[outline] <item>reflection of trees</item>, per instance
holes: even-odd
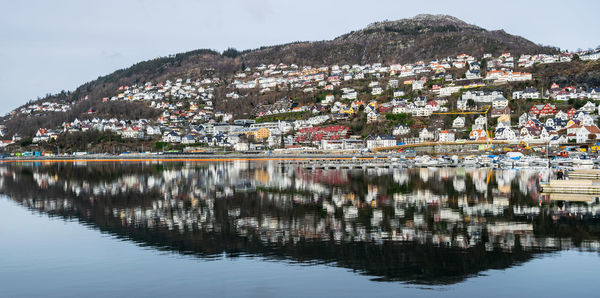
[[[30,167],[13,166],[2,169],[2,192],[25,206],[53,215],[77,219],[90,226],[143,245],[208,258],[225,253],[230,256],[253,255],[270,258],[305,262],[328,263],[352,269],[382,280],[399,280],[417,283],[453,283],[484,270],[506,268],[528,260],[537,253],[561,247],[540,245],[539,237],[573,238],[574,245],[599,237],[600,224],[593,218],[557,218],[550,211],[532,215],[515,214],[511,207],[518,203],[534,207],[530,195],[512,191],[510,198],[502,199],[512,204],[505,211],[494,215],[480,212],[500,200],[497,180],[504,185],[511,181],[513,189],[520,189],[519,178],[529,188],[529,180],[518,177],[514,180],[492,174],[486,193],[479,192],[475,185],[485,175],[468,173],[455,176],[455,172],[441,171],[427,173],[408,171],[402,173],[367,175],[360,171],[329,172],[337,177],[324,179],[326,173],[306,183],[307,174],[300,171],[279,170],[266,164],[188,164],[166,163],[151,165],[98,164],[84,167],[64,164]],[[457,177],[464,182],[464,192],[453,188]],[[527,225],[533,223],[532,233],[528,234]],[[226,190],[233,182],[237,185],[233,190]],[[112,192],[97,191],[111,187]]]

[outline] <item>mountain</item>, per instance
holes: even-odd
[[[525,53],[557,53],[558,49],[538,45],[524,38],[508,34],[502,30],[490,31],[467,23],[454,17],[445,15],[430,15],[422,14],[412,18],[374,23],[361,30],[342,35],[330,41],[310,42],[302,42],[263,48],[242,53],[241,58],[249,64],[258,63],[266,63],[270,61],[301,64],[324,64],[357,63],[361,64],[378,62],[385,63],[405,63],[444,57],[465,53],[476,56],[480,56],[485,53],[499,54],[506,51],[510,52],[514,55]]]
[[[311,42],[298,42],[243,51],[231,49],[221,53],[211,50],[202,49],[141,62],[128,68],[119,70],[78,87],[75,91],[51,96],[38,100],[38,102],[65,100],[69,102],[77,102],[66,116],[62,115],[58,117],[53,113],[41,115],[33,118],[13,117],[4,121],[8,132],[30,135],[39,127],[55,127],[65,121],[71,121],[84,114],[92,107],[107,116],[119,116],[123,118],[155,117],[157,112],[139,103],[100,104],[101,98],[114,95],[118,87],[124,85],[140,84],[148,81],[159,82],[169,79],[195,77],[210,75],[226,76],[249,66],[264,64],[279,63],[317,66],[334,64],[397,63],[415,62],[419,60],[427,60],[465,53],[476,56],[486,53],[497,55],[503,52],[510,52],[514,55],[544,53],[558,53],[558,48],[540,46],[522,37],[511,35],[503,31],[489,31],[447,15],[418,15],[412,18],[374,23],[361,30],[348,33],[331,40]],[[253,104],[261,103],[261,98],[255,98]],[[79,100],[87,96],[90,100]],[[217,103],[217,108],[228,108],[221,106]]]

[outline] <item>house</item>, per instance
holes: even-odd
[[[424,83],[422,80],[414,80],[412,83],[412,89],[415,90],[421,90],[425,87],[424,86],[425,81]]]
[[[522,127],[520,131],[520,137],[521,139],[530,140],[534,139],[541,134],[541,128],[531,127]]]
[[[238,142],[234,144],[233,149],[236,151],[248,151],[250,149],[249,144],[250,143],[244,142]]]
[[[429,131],[427,128],[423,128],[419,133],[419,137],[421,141],[426,141],[433,140],[435,137],[433,131]]]
[[[389,147],[396,146],[396,140],[393,136],[389,135],[380,135],[378,136],[371,136],[367,137],[366,141],[368,150],[369,149],[380,148],[385,147]]]
[[[324,105],[327,105],[333,103],[335,100],[335,96],[333,95],[326,95],[324,99],[321,103]]]
[[[189,134],[181,138],[181,143],[184,144],[192,144],[196,143],[196,139],[193,135],[189,135]]]
[[[541,95],[539,91],[538,91],[532,87],[529,87],[522,91],[517,91],[513,92],[513,99],[540,99]]]
[[[383,89],[379,86],[374,86],[376,87],[373,87],[371,94],[374,95],[381,95],[383,93]]]
[[[478,141],[483,140],[487,140],[488,138],[488,136],[484,129],[476,129],[474,130],[472,130],[469,135],[470,140],[474,140]]]
[[[554,128],[550,127],[543,127],[539,136],[540,138],[541,139],[545,141],[550,141],[553,137],[558,135],[557,131]]]
[[[530,110],[530,114],[535,115],[542,117],[553,115],[555,115],[557,112],[556,106],[552,104],[548,103],[547,103],[543,105],[533,105],[531,109]]]
[[[576,142],[579,143],[586,143],[586,142],[598,140],[600,136],[600,129],[596,126],[583,126],[577,131],[576,136]]]
[[[440,110],[440,106],[436,100],[430,100],[425,106],[425,108],[433,112],[435,111],[439,111]]]
[[[439,134],[439,141],[442,142],[454,142],[455,140],[455,135],[454,131],[446,130],[442,130]]]
[[[510,127],[510,123],[511,119],[510,114],[503,114],[497,118],[497,126],[506,127]]]
[[[470,80],[475,79],[480,79],[481,77],[481,73],[479,69],[469,69],[465,74],[465,78]]]
[[[181,138],[178,134],[173,131],[169,131],[164,133],[162,139],[163,142],[172,143],[179,143],[181,142]]]
[[[540,121],[538,119],[534,118],[530,118],[525,124],[524,126],[527,127],[541,127],[542,125]]]
[[[555,118],[550,118],[546,119],[546,120],[544,124],[546,127],[550,127],[555,128],[556,123],[555,122]]]
[[[427,102],[425,97],[416,97],[418,98],[414,98],[413,101],[414,105],[416,105],[418,107],[423,107],[425,106]]]
[[[495,132],[495,139],[500,140],[510,140],[508,141],[516,140],[516,133],[509,127],[500,127],[502,128],[497,128]]]
[[[494,118],[499,117],[503,115],[509,115],[511,114],[511,110],[509,106],[507,106],[503,108],[493,108],[491,111],[491,116]]]
[[[479,116],[479,117],[475,119],[474,125],[472,126],[472,130],[484,129],[486,126],[487,122],[487,118],[484,116]]]
[[[467,100],[471,99],[477,103],[492,103],[494,99],[502,97],[503,98],[504,96],[502,92],[496,91],[489,92],[483,91],[470,91],[470,90],[463,93],[462,96],[463,99]]]
[[[566,121],[570,118],[568,114],[562,111],[558,111],[555,115],[555,118],[560,119]]]
[[[591,88],[588,90],[588,94],[587,97],[591,99],[598,100],[600,99],[600,88]],[[599,108],[600,110],[600,107]]]
[[[401,124],[397,125],[396,125],[393,130],[393,134],[394,136],[405,135],[411,132],[409,127],[405,125],[399,125]]]
[[[269,129],[265,127],[252,127],[248,128],[244,127],[244,128],[237,129],[233,131],[232,130],[232,134],[245,134],[246,136],[250,136],[254,137],[255,140],[259,140],[259,141],[267,139],[270,135],[271,134]]]
[[[161,135],[161,131],[159,126],[152,126],[148,125],[146,129],[146,135],[152,136],[157,135]]]
[[[432,112],[432,110],[425,108],[421,107],[419,107],[411,110],[412,112],[412,116],[417,117],[427,117],[431,116]]]
[[[600,51],[596,51],[591,53],[580,55],[580,59],[584,61],[593,60],[599,60],[600,58]]]
[[[407,112],[407,105],[405,104],[400,104],[393,107],[392,112],[394,114],[402,114]]]
[[[464,128],[465,126],[465,117],[461,117],[459,116],[453,120],[452,127],[455,128]]]
[[[529,117],[527,113],[523,113],[519,118],[519,124],[517,125],[521,126],[525,126],[525,125],[527,122],[529,118]]]
[[[508,100],[502,96],[501,97],[497,97],[493,99],[492,103],[492,107],[496,109],[503,109],[508,106]]]
[[[378,113],[374,111],[370,111],[367,115],[367,123],[370,123],[378,121],[379,114]]]
[[[457,109],[460,110],[467,110],[468,104],[468,100],[461,97],[457,100]]]
[[[591,101],[588,101],[585,105],[580,108],[579,111],[582,111],[590,114],[594,112],[595,112],[596,108],[595,104]]]
[[[405,96],[405,92],[401,90],[396,90],[398,91],[394,91],[393,96],[395,98],[401,97]]]
[[[138,127],[128,127],[121,131],[121,134],[123,138],[134,139],[140,139],[144,138],[144,134],[143,130]]]

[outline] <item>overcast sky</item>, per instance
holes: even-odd
[[[600,0],[544,1],[457,1],[345,0],[341,1],[305,0],[300,1],[274,0],[168,0],[105,0],[99,1],[59,0],[0,0],[0,114],[4,114],[29,100],[62,90],[73,90],[80,84],[143,60],[201,48],[209,48],[221,51],[229,47],[245,49],[296,41],[332,39],[337,36],[363,27],[375,21],[402,19],[421,13],[448,14],[487,29],[503,29],[509,33],[519,35],[538,43],[557,46],[563,49],[594,48],[600,45]]]

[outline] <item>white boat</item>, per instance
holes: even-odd
[[[589,156],[585,155],[580,155],[580,156],[573,157],[571,161],[572,163],[574,168],[592,169],[594,166],[594,160],[592,160]]]
[[[427,155],[423,155],[415,158],[415,166],[420,167],[435,167],[439,164],[438,163],[437,159],[434,159]]]
[[[474,157],[476,156],[466,156],[462,161],[463,166],[468,167],[478,166],[477,165],[478,163],[476,158]]]

